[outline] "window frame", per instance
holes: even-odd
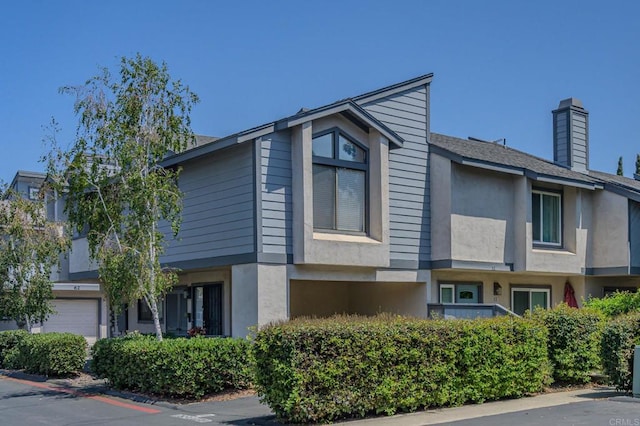
[[[545,309],[550,309],[551,303],[552,290],[551,286],[522,285],[511,285],[510,292],[510,306],[511,310],[515,313],[514,300],[514,293],[518,291],[523,292],[528,292],[529,296],[529,300],[528,307],[525,311],[525,313],[528,309],[532,313],[532,305],[531,292],[545,292],[547,295],[547,305]]]
[[[151,310],[147,305],[146,301],[142,299],[137,299],[137,322],[143,324],[149,323],[153,323],[153,318]],[[158,312],[159,316],[159,321],[162,323],[164,320],[164,306],[165,300],[163,299],[157,303]]]
[[[562,248],[564,239],[563,238],[564,222],[563,217],[564,208],[563,210],[563,203],[564,199],[562,191],[558,191],[545,188],[537,188],[533,187],[531,193],[531,200],[532,206],[531,210],[532,214],[531,220],[532,228],[532,242],[535,247],[550,248]],[[556,197],[559,199],[558,206],[558,214],[559,222],[557,225],[557,229],[559,240],[559,242],[548,242],[540,240],[535,240],[534,237],[535,225],[533,217],[533,198],[535,194],[540,195],[540,210],[539,214],[540,220],[539,226],[540,226],[539,232],[542,239],[544,232],[544,208],[543,197],[544,195]]]
[[[37,200],[39,195],[40,189],[39,187],[29,186],[28,189],[28,199],[31,200]]]
[[[315,226],[315,206],[312,202],[312,209],[314,212],[314,221],[313,226],[314,232],[332,233],[354,235],[368,235],[370,227],[369,200],[370,185],[369,182],[369,175],[370,157],[369,148],[350,135],[339,127],[333,127],[313,134],[311,139],[313,146],[313,141],[317,138],[330,134],[332,135],[333,158],[319,156],[313,155],[312,149],[312,167],[316,164],[335,168],[337,177],[337,170],[341,168],[362,171],[364,172],[364,208],[363,231],[358,231],[337,229],[337,220],[338,206],[337,199],[338,195],[337,180],[334,195],[335,199],[334,206],[334,223],[336,223],[336,228],[320,228]],[[359,162],[339,159],[339,151],[340,135],[364,151],[364,162]]]
[[[478,293],[478,300],[477,304],[483,304],[483,283],[476,281],[466,281],[454,282],[448,281],[446,282],[438,282],[438,300],[440,304],[461,304],[466,302],[461,302],[457,300],[457,290],[458,286],[462,285],[471,286],[476,286]],[[453,302],[442,302],[442,288],[447,288],[452,289],[452,294]]]

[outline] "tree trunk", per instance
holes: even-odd
[[[160,326],[158,307],[155,297],[148,298],[149,304],[150,310],[151,310],[156,333],[156,337],[158,341],[163,341],[162,333],[161,324]]]

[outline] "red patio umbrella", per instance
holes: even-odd
[[[568,304],[569,306],[574,308],[578,308],[577,299],[576,301],[574,289],[571,284],[567,281],[565,284],[564,291],[564,302]]]

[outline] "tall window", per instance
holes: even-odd
[[[313,201],[314,229],[356,232],[366,232],[366,198],[367,154],[366,149],[337,129],[333,129],[313,137]]]
[[[532,193],[532,212],[533,242],[541,244],[547,244],[557,246],[561,246],[561,231],[562,227],[561,220],[561,194],[557,193],[534,190]]]
[[[528,310],[532,311],[537,307],[541,307],[547,309],[549,308],[550,300],[550,290],[547,288],[512,288],[511,297],[511,308],[513,312],[519,315],[523,315]]]

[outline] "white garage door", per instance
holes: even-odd
[[[98,300],[92,299],[57,299],[52,302],[54,309],[57,313],[50,316],[43,326],[43,332],[67,332],[82,335],[86,338],[89,344],[93,344],[96,340],[98,335],[98,319],[99,309]]]

